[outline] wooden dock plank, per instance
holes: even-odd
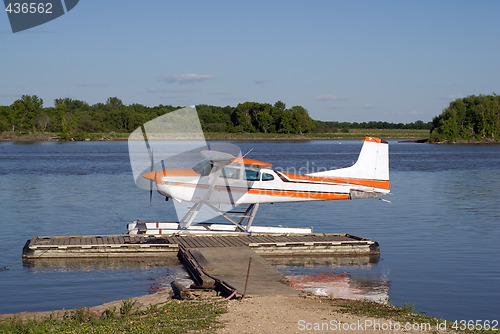
[[[223,245],[223,237],[217,236],[213,236],[211,239],[211,240],[213,247],[222,247]]]
[[[211,247],[218,247],[219,245],[219,244],[215,238],[206,238],[206,243]]]
[[[196,237],[195,241],[196,240],[198,244],[198,247],[211,247],[207,239],[207,237],[201,236],[200,237]]]
[[[239,247],[246,246],[249,244],[244,241],[244,238],[246,237],[233,237],[229,240],[232,242],[233,247]]]
[[[119,241],[117,236],[114,236],[111,238],[112,240],[111,244],[114,246],[117,245],[115,246],[119,245]]]
[[[190,248],[197,246],[192,242],[190,237],[177,237],[177,243],[183,246],[183,247]]]
[[[224,247],[237,247],[238,245],[234,240],[235,237],[234,236],[230,236],[224,239]]]

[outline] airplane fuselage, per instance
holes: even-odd
[[[366,198],[377,198],[389,193],[389,170],[388,147],[387,142],[371,137],[366,137],[364,142],[360,154],[356,163],[350,167],[303,175],[292,174],[275,171],[270,168],[271,164],[251,159],[239,158],[225,159],[225,155],[221,156],[221,152],[210,152],[204,155],[209,157],[190,168],[158,170],[147,173],[142,176],[156,183],[158,192],[164,196],[180,201],[200,203],[225,204],[246,204],[351,199]]]
[[[177,175],[182,173],[181,170],[158,171],[156,179],[158,192],[164,196],[173,198],[177,200],[193,202],[206,201],[213,203],[232,204],[271,203],[322,200],[330,200],[351,199],[357,191],[372,194],[368,197],[377,197],[388,193],[389,183],[384,181],[365,180],[348,178],[331,178],[292,174],[275,171],[271,169],[261,169],[257,171],[247,169],[244,173],[247,177],[250,171],[253,179],[249,180],[245,177],[229,177],[223,171],[213,185],[210,178],[218,176],[212,175]],[[213,189],[209,190],[212,183]]]

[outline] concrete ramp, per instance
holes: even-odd
[[[246,282],[246,295],[291,295],[299,293],[287,285],[286,277],[278,271],[264,259],[248,247],[207,247],[203,248],[180,249],[180,256],[197,285],[207,287],[213,286],[228,296],[236,290],[238,295],[243,295]],[[247,281],[247,276],[250,259],[251,261],[249,274]]]

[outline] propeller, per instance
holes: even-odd
[[[154,156],[153,151],[149,143],[144,125],[141,125],[141,128],[142,132],[151,162],[150,173],[152,173],[154,169]],[[149,193],[150,195],[149,197],[150,201],[150,208],[151,206],[152,201],[153,185],[153,181],[156,181],[156,171],[154,176],[155,177],[150,179],[150,189]]]
[[[153,184],[153,179],[150,179],[150,187],[149,192],[150,208],[152,204]],[[154,157],[152,149],[150,152],[151,164],[150,172],[153,172],[154,166]],[[155,174],[154,180],[156,180],[156,171]]]

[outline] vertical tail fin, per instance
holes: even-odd
[[[388,144],[386,141],[373,137],[366,137],[363,144],[361,151],[355,164],[350,167],[325,171],[307,175],[321,177],[336,177],[373,180],[389,181],[389,155]]]

